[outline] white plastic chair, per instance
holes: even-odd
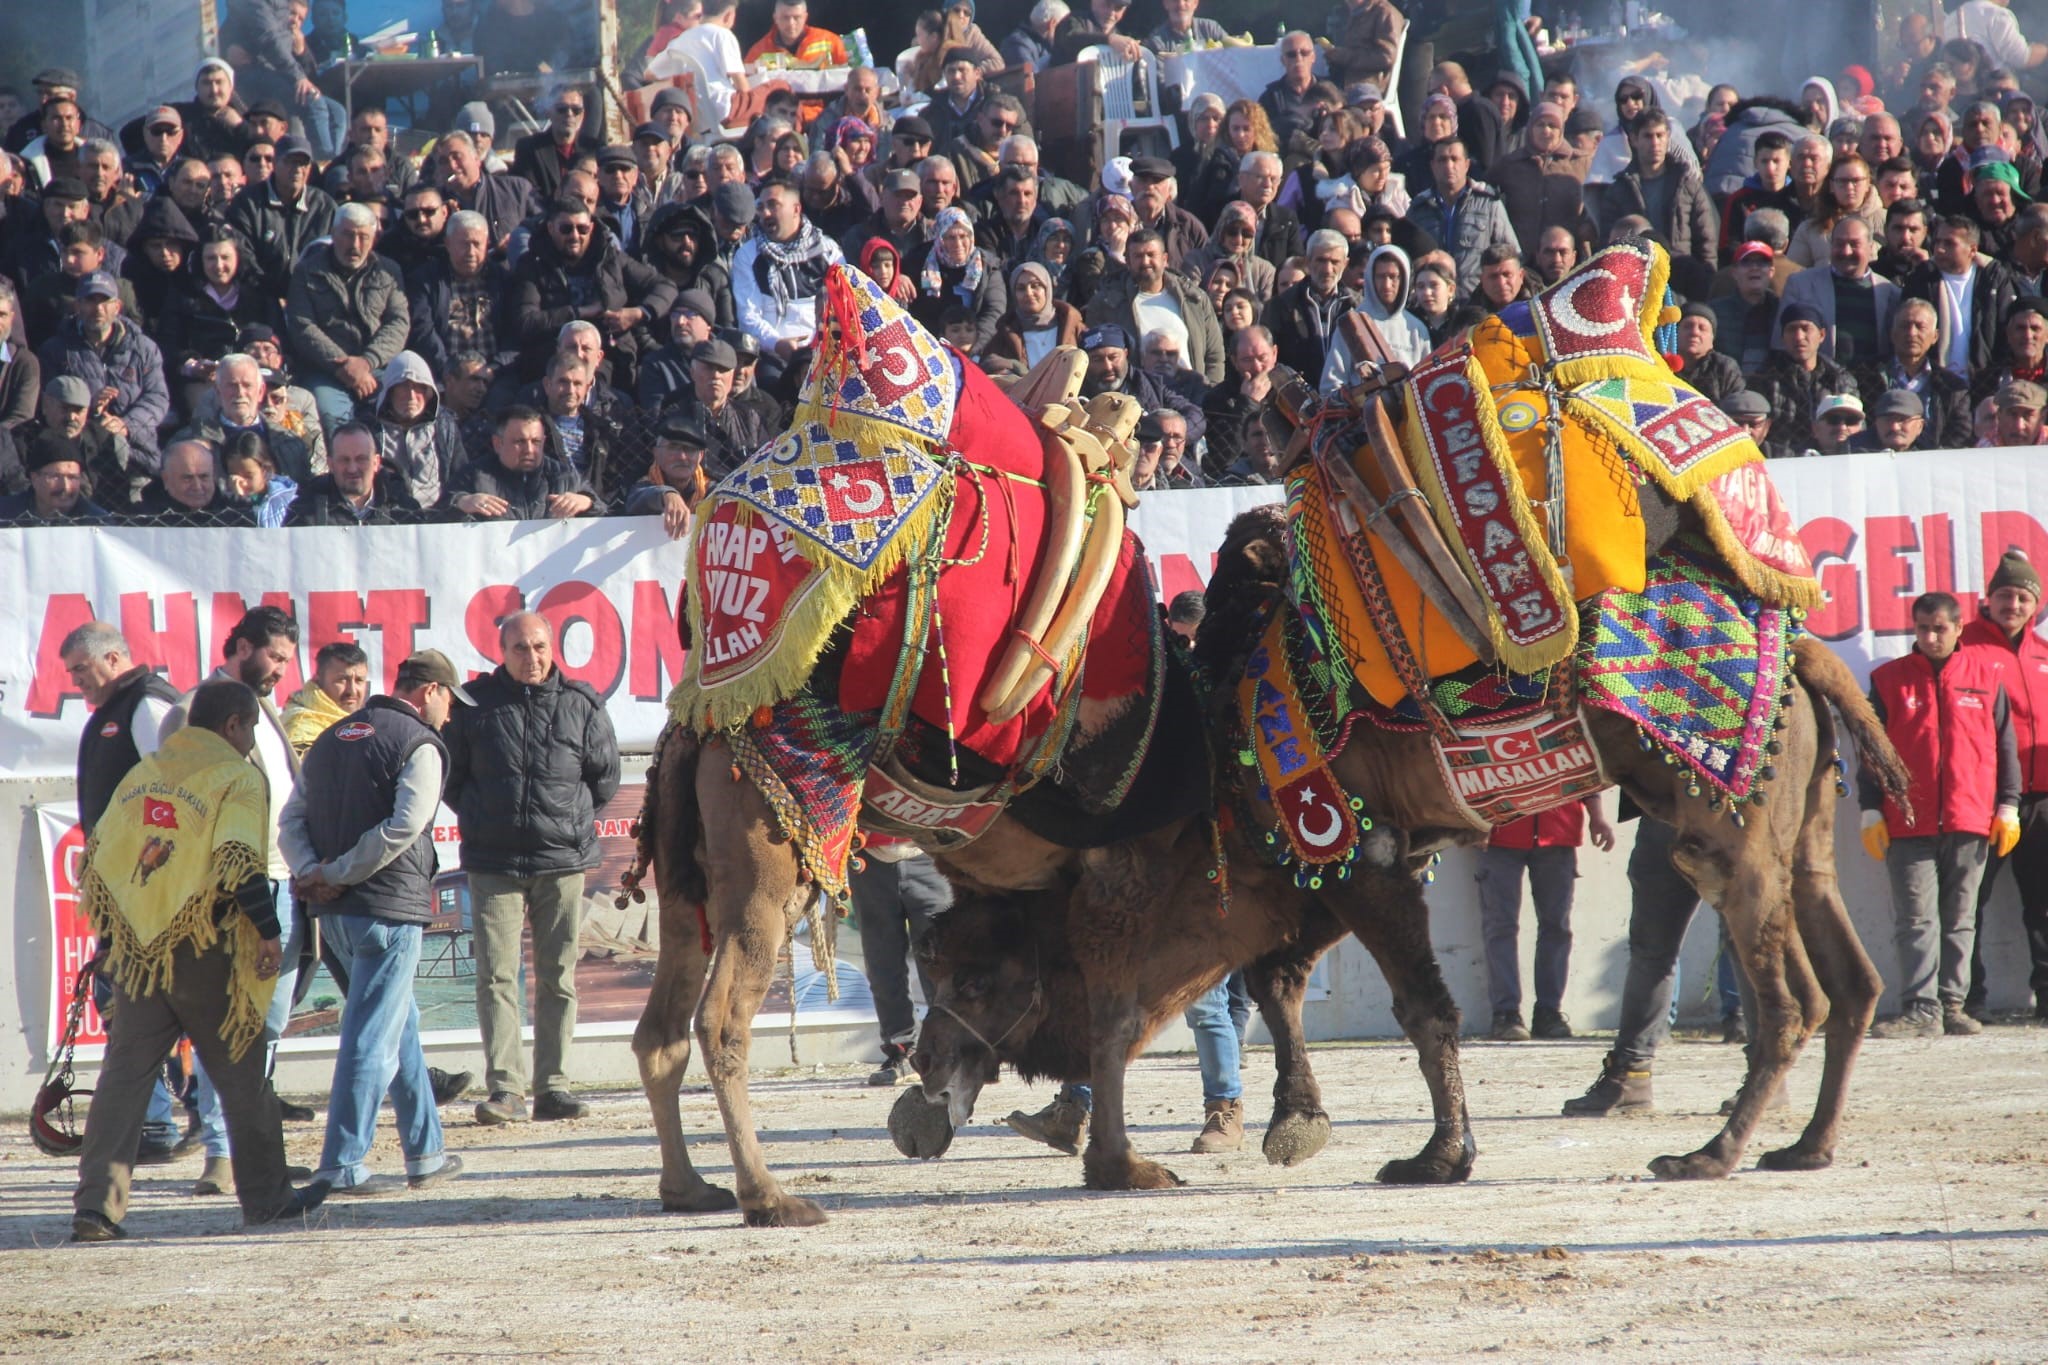
[[[1170,148],[1178,147],[1178,133],[1174,120],[1162,114],[1158,60],[1153,54],[1143,52],[1137,61],[1126,60],[1109,46],[1096,46],[1081,51],[1076,60],[1095,67],[1095,81],[1103,109],[1101,162],[1106,164],[1121,153],[1124,134],[1132,130],[1161,129]]]
[[[1397,136],[1405,138],[1399,95],[1401,77],[1406,47],[1413,27],[1411,23],[1404,26],[1399,37],[1388,78],[1388,88],[1383,93],[1383,100],[1387,113],[1386,123],[1391,126]]]

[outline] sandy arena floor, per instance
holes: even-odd
[[[1272,1075],[1270,1052],[1249,1055],[1250,1141],[1227,1158],[1185,1155],[1201,1111],[1192,1058],[1154,1057],[1134,1068],[1132,1117],[1142,1152],[1170,1158],[1187,1189],[1121,1197],[1080,1191],[1079,1163],[1014,1137],[999,1119],[1048,1095],[1006,1079],[942,1160],[920,1165],[897,1156],[883,1126],[892,1097],[847,1067],[760,1080],[753,1091],[769,1157],[790,1188],[822,1200],[832,1221],[808,1232],[748,1232],[735,1214],[680,1216],[657,1213],[653,1137],[637,1093],[598,1093],[590,1120],[509,1130],[477,1128],[462,1104],[443,1112],[469,1173],[433,1193],[326,1207],[307,1231],[244,1233],[231,1200],[188,1196],[198,1160],[143,1171],[125,1245],[66,1246],[72,1170],[35,1152],[14,1120],[0,1144],[0,1359],[421,1361],[513,1357],[606,1360],[1310,1360],[1594,1357],[1645,1361],[1852,1358],[2022,1361],[2048,1355],[2048,1029],[2008,1025],[1973,1039],[1870,1043],[1863,1054],[1846,1139],[1833,1171],[1672,1186],[1648,1178],[1646,1160],[1705,1140],[1742,1062],[1737,1048],[1675,1041],[1659,1061],[1656,1116],[1606,1121],[1563,1120],[1557,1106],[1593,1079],[1606,1040],[1468,1047],[1465,1067],[1482,1154],[1472,1182],[1444,1189],[1386,1189],[1370,1182],[1383,1159],[1416,1151],[1428,1133],[1425,1095],[1409,1050],[1397,1045],[1324,1045],[1313,1053],[1337,1136],[1320,1157],[1293,1172],[1269,1167],[1257,1153]],[[683,1115],[704,1170],[723,1183],[730,1168],[708,1089],[686,1091]],[[1771,1115],[1760,1138],[1775,1147],[1793,1135],[1818,1084],[1818,1048],[1793,1076],[1794,1109]],[[317,1159],[319,1127],[287,1130],[294,1161]],[[375,1160],[397,1167],[387,1123]]]

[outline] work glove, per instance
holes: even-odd
[[[1872,859],[1882,862],[1885,858],[1890,844],[1890,836],[1881,811],[1866,809],[1863,813],[1861,840],[1866,851]]]
[[[2008,856],[2019,841],[2021,833],[2017,809],[2012,806],[2000,806],[1996,811],[1991,832],[1991,845],[1994,856],[2002,858]]]

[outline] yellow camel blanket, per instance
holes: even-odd
[[[133,769],[100,820],[87,847],[81,904],[106,946],[106,970],[130,997],[168,989],[172,983],[174,952],[184,944],[202,951],[218,942],[217,906],[249,878],[266,874],[269,827],[268,793],[265,775],[213,731],[186,727],[169,736],[160,750]],[[260,1034],[276,981],[257,976],[258,932],[239,912],[227,918],[233,964],[229,1006],[221,1035],[237,1060]]]

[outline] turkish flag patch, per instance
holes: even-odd
[[[168,801],[145,798],[143,821],[146,826],[175,830],[179,828],[174,805]]]

